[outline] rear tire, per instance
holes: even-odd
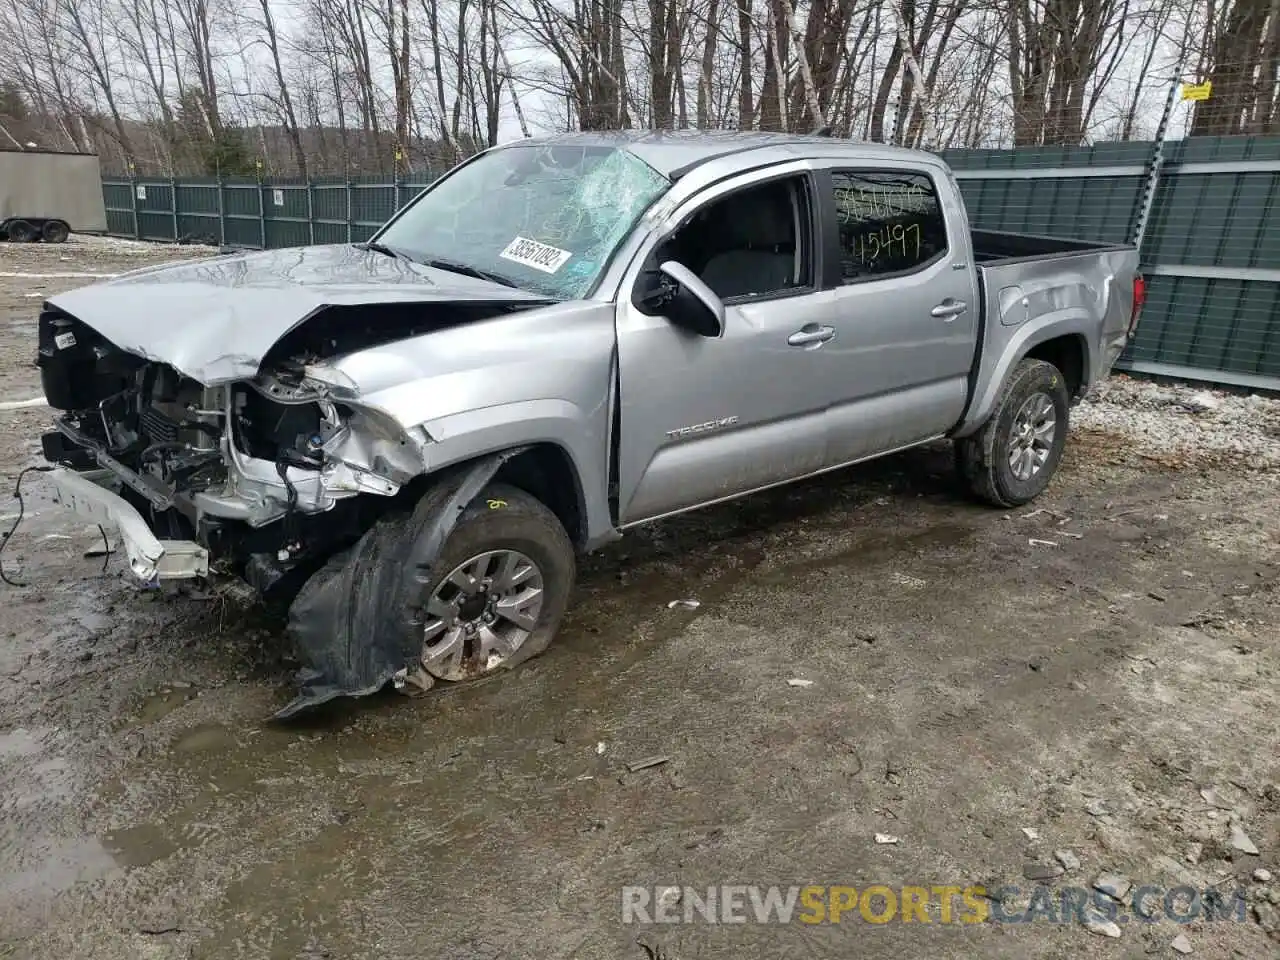
[[[502,669],[511,669],[544,652],[554,638],[569,601],[576,569],[574,548],[560,521],[546,505],[522,490],[503,484],[490,484],[462,514],[425,578],[402,577],[405,592],[397,601],[420,636],[422,669],[437,682],[457,682],[478,679]],[[437,511],[419,509],[411,516],[405,538],[426,537]]]
[[[6,234],[8,241],[16,243],[23,243],[34,242],[40,234],[37,230],[29,221],[19,220],[10,221],[6,229]]]
[[[49,220],[44,223],[42,230],[42,238],[45,243],[63,243],[68,239],[70,232],[69,225],[60,220]]]
[[[1017,364],[1003,390],[989,419],[974,435],[956,440],[955,449],[958,471],[973,493],[991,505],[1006,508],[1023,505],[1036,498],[1047,488],[1059,465],[1068,435],[1069,399],[1063,374],[1049,362],[1026,358]]]

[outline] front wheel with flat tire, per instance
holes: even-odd
[[[1046,489],[1059,465],[1068,435],[1069,396],[1062,373],[1049,362],[1028,358],[1019,362],[1006,384],[989,419],[977,433],[954,442],[959,473],[975,495],[993,505],[1006,508],[1029,503]]]
[[[463,513],[431,567],[431,572],[410,585],[411,595],[400,598],[421,638],[421,669],[435,681],[455,682],[473,680],[520,664],[543,652],[553,639],[566,608],[575,576],[574,547],[557,517],[549,508],[525,491],[503,484],[490,485]]]

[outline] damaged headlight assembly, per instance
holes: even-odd
[[[331,509],[338,499],[366,493],[393,498],[408,481],[423,472],[423,448],[431,440],[421,428],[406,432],[394,421],[377,410],[334,398],[334,394],[349,395],[355,391],[309,376],[290,381],[271,374],[236,384],[228,393],[227,421],[232,427],[223,435],[222,446],[228,469],[228,483],[224,490],[207,490],[194,497],[204,514],[242,520],[255,528],[268,524],[291,512],[316,513]]]

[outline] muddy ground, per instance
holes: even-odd
[[[969,504],[954,487],[945,448],[922,450],[652,527],[583,562],[575,608],[547,655],[502,678],[409,701],[391,694],[345,705],[291,728],[263,721],[290,697],[292,664],[275,622],[228,602],[141,591],[93,557],[98,531],[62,516],[29,475],[29,516],[4,553],[5,573],[28,584],[0,595],[0,957],[47,958],[647,958],[1172,957],[1175,937],[1197,957],[1272,958],[1280,888],[1280,849],[1280,621],[1278,474],[1250,458],[1165,457],[1144,437],[1078,431],[1058,479],[1040,504],[1009,514]],[[1164,889],[1184,884],[1246,891],[1244,921],[1119,923],[1114,939],[1071,924],[870,924],[849,913],[839,925],[623,925],[623,885],[1031,885],[1023,870],[1054,864],[1053,851],[1071,851],[1081,863],[1051,883],[1087,887],[1104,871]],[[110,272],[194,251],[95,244],[0,249],[0,402],[37,396],[34,319],[42,294],[89,280],[6,276],[11,273]],[[48,410],[0,410],[0,484],[32,461]],[[629,774],[626,763],[656,754],[668,763]],[[1260,854],[1232,848],[1233,822]],[[699,599],[697,610],[667,609],[675,598]],[[17,513],[6,489],[0,515]]]

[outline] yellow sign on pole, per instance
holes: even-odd
[[[1181,90],[1181,98],[1185,101],[1205,101],[1210,98],[1212,90],[1212,84],[1210,80],[1199,84],[1183,84]]]

